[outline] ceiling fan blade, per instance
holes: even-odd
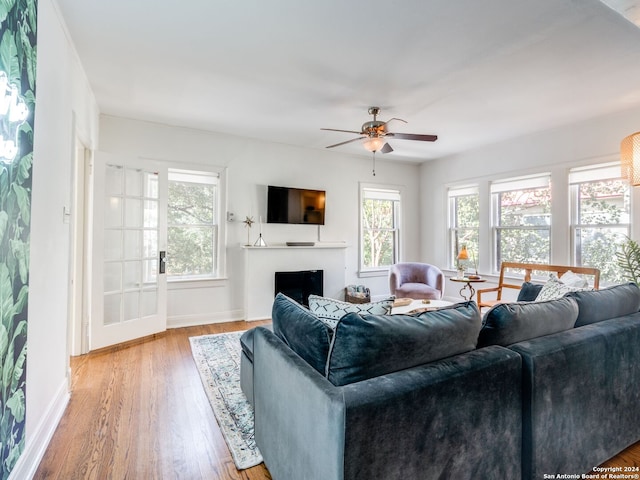
[[[321,130],[330,131],[342,132],[349,133],[357,134],[361,134],[363,132],[358,131],[346,130],[339,129],[325,128],[321,128]]]
[[[381,153],[386,154],[384,153],[389,153],[393,151],[393,148],[387,143],[385,143],[383,147],[380,149]]]
[[[387,133],[387,135],[394,137],[392,138],[401,139],[432,142],[437,140],[437,135],[412,134],[402,133]]]
[[[388,124],[392,121],[399,121],[405,123],[405,124],[408,123],[408,122],[400,118],[394,117],[390,119],[385,123]]]
[[[361,141],[360,140],[365,137],[360,137],[356,138],[342,142],[332,145],[325,147],[326,148],[331,148],[343,145],[357,141]]]

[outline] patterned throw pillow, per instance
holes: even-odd
[[[375,315],[385,315],[390,314],[393,306],[393,299],[389,299],[376,302],[358,304],[354,304],[316,295],[309,295],[309,309],[323,322],[330,328],[334,329],[341,318],[348,313],[363,313]]]
[[[549,280],[544,285],[535,300],[537,302],[556,299],[562,297],[567,293],[576,291],[587,290],[588,288],[567,285],[555,276],[551,276]]]

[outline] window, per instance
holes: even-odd
[[[551,196],[550,181],[550,174],[540,176],[522,177],[491,183],[493,223],[494,261],[494,268],[497,272],[502,261],[549,264],[550,260]]]
[[[572,249],[574,265],[600,268],[601,274],[601,281],[605,283],[619,283],[623,282],[622,273],[616,263],[616,253],[618,246],[630,233],[630,191],[628,183],[621,178],[620,165],[616,163],[571,170],[569,176],[572,218]]]
[[[401,199],[400,190],[375,187],[361,186],[361,202],[360,206],[361,214],[360,249],[360,272],[385,270],[391,265],[399,261],[400,213]]]
[[[462,246],[466,246],[471,258],[471,262],[477,266],[478,250],[479,220],[479,196],[477,187],[450,188],[448,193],[449,201],[449,266],[455,269],[457,262],[457,256]]]
[[[219,228],[219,174],[181,170],[169,170],[168,178],[167,225],[169,263],[167,263],[167,278],[218,278],[219,264],[218,246]]]

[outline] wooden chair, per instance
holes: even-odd
[[[558,277],[570,270],[574,273],[593,277],[593,287],[598,290],[599,286],[600,271],[596,268],[571,266],[565,266],[509,262],[502,262],[500,272],[498,286],[496,287],[477,290],[477,302],[479,307],[490,307],[502,302],[502,298],[503,288],[509,288],[519,290],[521,289],[521,283],[517,284],[509,283],[509,279],[505,279],[505,270],[524,270],[524,277],[523,282],[531,282],[532,272],[541,271],[552,273],[556,273]],[[496,300],[483,299],[482,295],[493,292],[497,292]]]

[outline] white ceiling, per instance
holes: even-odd
[[[384,158],[420,162],[528,133],[640,105],[640,29],[598,0],[315,0],[57,0],[93,89],[102,113],[170,124],[319,149],[352,138],[351,134],[321,131],[321,127],[357,130],[369,119],[368,106],[382,106],[381,120],[399,116],[409,123],[393,123],[394,131],[438,135],[438,142],[389,141],[395,151]],[[357,142],[333,150],[370,155]]]

